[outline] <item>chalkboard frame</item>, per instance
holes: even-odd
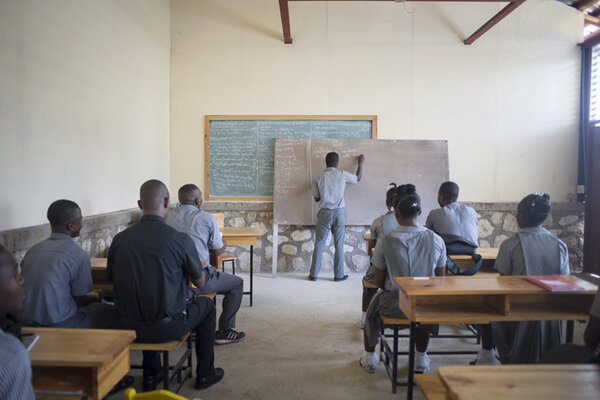
[[[273,196],[211,196],[210,191],[210,183],[209,179],[210,173],[210,156],[209,152],[210,126],[211,121],[222,121],[257,120],[261,121],[276,120],[336,120],[367,121],[371,121],[371,139],[377,139],[377,115],[205,115],[204,122],[204,170],[205,174],[204,185],[204,200],[211,201],[273,201]]]

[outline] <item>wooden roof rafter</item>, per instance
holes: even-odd
[[[518,7],[526,1],[524,0],[455,0],[405,0],[408,1],[425,1],[450,2],[509,2],[506,6],[490,19],[476,31],[462,42],[466,45],[470,45],[499,22],[511,13]],[[284,43],[288,44],[292,43],[289,14],[289,2],[292,1],[393,1],[398,2],[398,0],[279,0],[280,14],[281,14]]]

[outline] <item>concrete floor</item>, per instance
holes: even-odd
[[[254,275],[254,307],[250,308],[248,296],[245,296],[237,320],[237,329],[246,332],[247,337],[243,342],[215,347],[215,366],[224,368],[226,377],[220,382],[205,390],[197,391],[193,389],[194,379],[186,381],[178,394],[191,399],[200,398],[204,400],[243,399],[255,400],[276,399],[297,400],[316,399],[406,399],[406,388],[400,388],[395,396],[391,392],[391,384],[383,366],[379,366],[374,374],[365,373],[357,362],[363,350],[362,331],[354,325],[360,314],[362,274],[350,274],[350,278],[343,282],[334,282],[331,273],[323,272],[316,282],[307,281],[305,274],[281,273],[274,279],[268,275]],[[477,350],[478,346],[472,340],[456,339],[431,340],[430,349],[458,349]],[[475,357],[471,355],[455,356],[431,356],[432,374],[441,365],[465,365]],[[141,388],[141,370],[132,370],[130,374],[135,377],[134,388],[139,392]],[[406,361],[402,360],[399,366],[401,380],[406,374]],[[136,362],[142,361],[140,352],[132,352],[132,360]],[[576,324],[576,340],[581,341],[582,327]],[[110,397],[110,399],[123,399],[123,391]],[[424,399],[419,390],[415,388],[415,399]],[[444,331],[459,329],[459,327],[442,327]],[[248,275],[241,275],[248,283]]]

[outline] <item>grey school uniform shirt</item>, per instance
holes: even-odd
[[[209,264],[210,256],[209,251],[222,248],[224,244],[214,216],[207,212],[199,209],[192,205],[182,205],[178,211],[170,213],[167,220],[167,224],[179,231],[188,234],[193,241],[199,254],[200,260],[205,260],[207,267]]]
[[[0,330],[0,399],[5,400],[35,400],[32,385],[32,375],[30,361],[27,351],[21,342],[15,337]]]
[[[501,244],[497,258],[493,268],[503,275],[548,275],[552,274],[569,275],[569,265],[568,250],[566,245],[552,233],[541,227],[533,227],[531,228],[523,228],[514,236],[506,240]]]
[[[357,176],[346,171],[340,170],[333,167],[329,167],[318,178],[313,185],[312,193],[313,197],[320,198],[319,209],[339,209],[345,207],[344,195],[345,185],[348,184],[357,184]]]
[[[386,279],[385,286],[386,291],[398,291],[399,289],[393,281],[392,277],[429,277],[435,275],[435,268],[446,266],[446,251],[444,242],[438,235],[423,226],[411,227],[400,225],[397,229],[378,240],[372,259],[373,264],[377,269],[387,270],[387,274],[390,279]]]
[[[21,275],[25,278],[24,287],[26,297],[22,308],[18,314],[19,318],[30,324],[50,326],[60,323],[74,316],[78,309],[74,297],[83,296],[93,290],[89,255],[68,235],[60,233],[52,233],[49,238],[33,246],[26,254],[21,263]]]
[[[478,221],[476,211],[472,208],[455,202],[441,208],[432,210],[428,215],[425,226],[430,229],[444,236],[448,241],[461,240],[475,247],[478,247]]]

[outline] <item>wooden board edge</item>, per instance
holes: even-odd
[[[375,140],[377,139],[377,117],[376,115],[371,117],[373,118],[371,119],[372,123],[372,139]]]
[[[262,196],[252,197],[246,196],[242,197],[228,196],[212,196],[205,199],[206,202],[217,201],[244,201],[269,202],[273,202],[273,196]]]
[[[205,115],[205,121],[220,120],[369,120],[376,125],[377,115]]]
[[[204,199],[206,200],[210,198],[209,170],[209,144],[210,124],[210,120],[209,116],[205,116],[204,127],[204,187]]]

